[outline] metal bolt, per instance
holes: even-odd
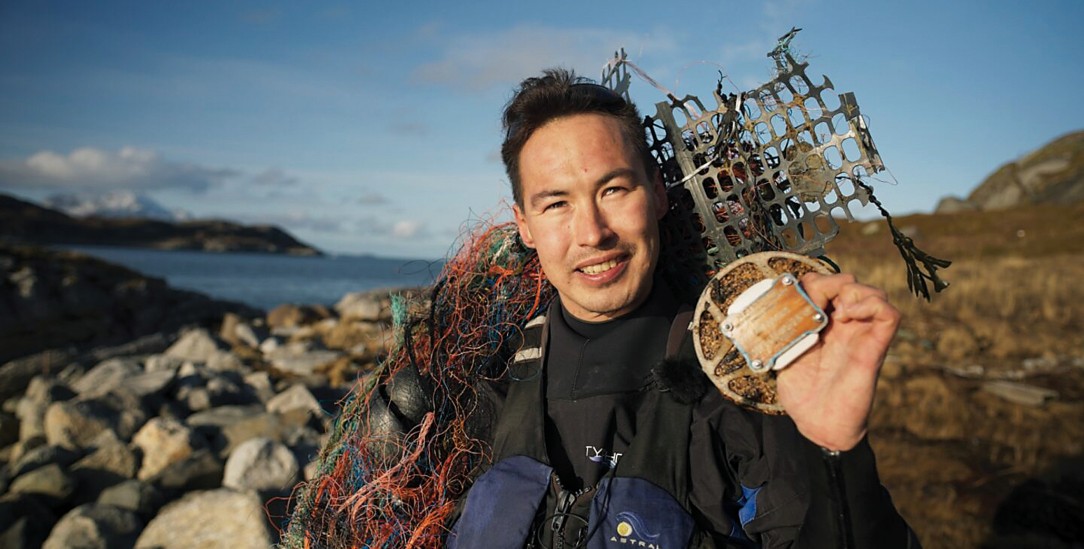
[[[762,361],[758,359],[755,359],[751,361],[750,366],[753,371],[759,371],[764,368],[763,367],[764,365]]]
[[[793,276],[789,274],[785,274],[781,279],[782,284],[787,286],[792,285],[795,281],[794,277]]]
[[[824,320],[824,316],[822,313],[818,312],[813,314],[813,320],[817,322],[821,322]]]
[[[722,330],[724,334],[729,334],[733,329],[733,325],[729,322],[725,322],[722,326]]]

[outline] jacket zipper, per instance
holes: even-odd
[[[573,508],[580,499],[594,490],[594,486],[587,486],[575,491],[569,491],[562,485],[558,476],[554,473],[553,478],[557,491],[556,503],[553,518],[550,524],[554,543],[554,547],[560,548],[564,547],[564,537],[563,533],[569,517]],[[582,523],[576,537],[576,541],[573,547],[581,547],[584,541],[583,537],[586,533],[588,517],[582,517]]]

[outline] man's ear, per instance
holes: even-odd
[[[513,211],[519,234],[524,244],[529,248],[535,248],[534,241],[522,210],[518,204],[513,205]]]
[[[668,211],[668,200],[665,186],[662,180],[661,172],[656,169],[653,176],[652,189],[655,197],[656,215],[656,220],[660,220],[665,216]]]

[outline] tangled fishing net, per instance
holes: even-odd
[[[498,384],[523,324],[538,314],[551,298],[554,290],[543,277],[536,254],[521,244],[515,226],[510,223],[483,227],[470,236],[447,264],[428,293],[427,303],[398,301],[394,306],[397,341],[384,364],[366,385],[357,387],[343,408],[318,459],[318,473],[300,489],[291,521],[283,537],[283,546],[292,548],[441,547],[456,504],[477,474],[488,464],[487,431],[491,414],[485,392],[490,383]]]

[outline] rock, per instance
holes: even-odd
[[[386,349],[386,344],[390,342],[387,338],[391,332],[386,326],[367,322],[344,322],[323,333],[322,338],[329,348],[348,350],[353,355],[364,358],[374,358],[377,353]]]
[[[323,417],[324,411],[319,403],[308,389],[302,384],[295,384],[285,391],[274,397],[267,402],[267,410],[280,416],[286,425],[304,425],[312,417]]]
[[[147,412],[140,397],[129,391],[119,388],[109,393],[93,399],[80,399],[50,404],[46,411],[44,424],[46,440],[51,444],[55,444],[70,448],[87,448],[93,439],[102,431],[108,429],[113,430],[118,437],[128,441],[147,419]]]
[[[281,422],[276,415],[265,412],[261,406],[224,406],[194,414],[185,421],[194,431],[205,436],[210,442],[212,448],[221,456],[226,456],[237,446],[244,441],[258,437],[264,437],[281,440]]]
[[[987,381],[982,386],[982,390],[1000,397],[1010,402],[1026,406],[1042,406],[1047,401],[1058,397],[1058,392],[1017,382],[1003,381]]]
[[[209,369],[213,371],[232,371],[237,372],[244,370],[244,365],[239,357],[232,353],[224,351],[220,351],[211,355],[206,362]]]
[[[9,491],[16,494],[38,495],[44,497],[46,501],[52,502],[55,508],[69,498],[75,490],[76,484],[75,478],[56,464],[50,464],[32,470],[14,479],[9,487]]]
[[[16,414],[20,420],[20,440],[27,441],[36,437],[45,437],[44,419],[46,411],[49,405],[55,402],[69,399],[75,396],[74,392],[65,385],[55,380],[41,376],[38,376],[31,380],[24,395],[19,401],[16,407]]]
[[[115,547],[129,547],[134,544],[143,528],[143,521],[132,511],[105,504],[91,503],[74,508],[60,519],[43,545],[43,549],[65,549],[69,548],[104,549]]]
[[[262,502],[255,493],[239,493],[225,488],[189,494],[177,501],[166,506],[147,526],[137,540],[135,547],[149,549],[185,549],[196,547],[203,549],[266,549],[275,542],[269,530]]]
[[[101,362],[112,358],[163,353],[173,342],[174,336],[168,336],[160,332],[156,332],[119,345],[95,349],[86,354],[84,358],[93,362]]]
[[[68,400],[75,397],[76,393],[66,384],[51,378],[44,376],[38,376],[31,380],[22,398],[28,398],[46,404],[58,401]]]
[[[152,517],[164,503],[164,499],[161,493],[151,484],[139,480],[129,479],[102,491],[98,499],[98,503],[109,505],[134,512],[140,516],[146,518]]]
[[[78,362],[72,362],[65,367],[58,373],[56,375],[56,380],[70,387],[70,385],[83,376],[86,372],[86,366]]]
[[[22,393],[33,377],[58,371],[67,366],[74,356],[67,352],[56,350],[49,350],[29,356],[10,361],[0,366],[0,403]]]
[[[269,375],[265,372],[252,372],[244,376],[243,380],[245,384],[251,391],[254,396],[261,402],[266,403],[275,396],[275,391]]]
[[[223,318],[219,334],[220,338],[234,346],[242,346],[252,348],[257,348],[263,338],[267,337],[268,334],[266,329],[260,328],[259,332],[253,326],[240,316],[232,313],[227,313]]]
[[[204,329],[199,328],[185,332],[176,342],[163,353],[167,356],[195,362],[207,362],[214,355],[224,350],[223,346]]]
[[[148,421],[133,438],[132,445],[142,451],[143,459],[137,476],[138,480],[145,480],[153,477],[168,467],[189,457],[194,451],[197,446],[194,434],[190,428],[179,421],[167,418],[157,417]]]
[[[246,323],[239,323],[234,329],[234,333],[239,343],[255,349],[259,347],[261,341],[269,335],[269,332],[265,329],[258,330],[252,326]]]
[[[353,292],[345,294],[334,307],[343,321],[355,321],[372,322],[384,319],[390,315],[390,308],[382,303],[383,294],[375,292]]]
[[[322,367],[332,363],[343,356],[341,352],[320,349],[310,350],[307,345],[298,342],[294,342],[278,348],[267,355],[267,359],[271,362],[272,367],[282,372],[302,376],[312,375]]]
[[[243,321],[240,316],[234,313],[226,313],[223,317],[219,329],[218,338],[232,346],[236,346],[240,343],[235,333],[236,326]]]
[[[293,453],[299,464],[307,464],[316,461],[320,451],[327,439],[326,434],[322,434],[311,427],[305,426],[287,427],[283,435],[283,443],[287,445]]]
[[[69,449],[52,445],[43,445],[36,448],[30,449],[23,453],[18,460],[14,462],[11,468],[12,475],[16,477],[34,469],[51,464],[55,464],[65,469],[79,459],[80,454]]]
[[[211,377],[205,385],[212,397],[213,406],[250,404],[254,404],[259,400],[251,393],[246,391],[247,387],[236,372],[226,372],[233,375],[218,375]]]
[[[223,474],[223,463],[209,450],[205,448],[198,448],[190,455],[182,460],[168,466],[148,481],[174,497],[179,493],[200,490],[214,489],[220,487]]]
[[[0,497],[0,547],[7,549],[35,549],[40,548],[48,536],[57,519],[53,512],[36,497],[9,493]]]
[[[158,370],[160,371],[146,372],[139,373],[128,379],[123,384],[124,388],[141,398],[154,397],[160,396],[168,390],[176,377],[175,371],[167,370]]]
[[[19,419],[16,415],[6,412],[0,412],[0,448],[6,447],[19,440],[20,430],[20,423]]]
[[[207,410],[213,407],[210,391],[206,387],[200,386],[195,387],[186,388],[178,393],[177,398],[180,401],[191,411],[196,412]]]
[[[265,355],[269,355],[279,349],[283,344],[282,340],[278,337],[268,337],[261,342],[258,349]]]
[[[81,396],[88,398],[94,398],[104,395],[120,385],[126,380],[143,373],[143,367],[139,361],[131,358],[113,358],[98,364],[89,370],[78,380],[72,384],[72,389]]]
[[[79,484],[77,501],[83,503],[95,500],[103,490],[135,475],[138,461],[132,451],[110,430],[105,430],[94,439],[91,452],[73,465],[71,469]]]
[[[273,329],[282,328],[294,328],[313,323],[332,316],[331,312],[325,307],[321,305],[304,305],[282,304],[269,311],[266,318],[268,326]]]
[[[226,463],[222,483],[224,487],[240,490],[273,491],[289,490],[296,482],[299,469],[298,463],[292,452],[282,443],[263,437],[259,437],[242,442],[231,454]]]
[[[952,214],[964,212],[974,211],[978,209],[975,205],[966,199],[953,196],[946,196],[939,201],[934,211],[935,214]]]
[[[44,428],[46,440],[49,444],[75,450],[87,448],[93,439],[104,430],[110,429],[110,423],[104,416],[100,406],[95,406],[93,401],[83,401],[81,402],[57,402],[48,406],[44,418]]]
[[[168,371],[176,373],[187,360],[177,357],[159,354],[146,357],[144,365],[145,371],[150,372]]]
[[[191,411],[202,411],[211,408],[232,405],[251,404],[259,401],[254,395],[248,391],[241,378],[236,372],[213,372],[208,369],[198,375],[185,377],[176,394],[176,399],[186,404]]]

